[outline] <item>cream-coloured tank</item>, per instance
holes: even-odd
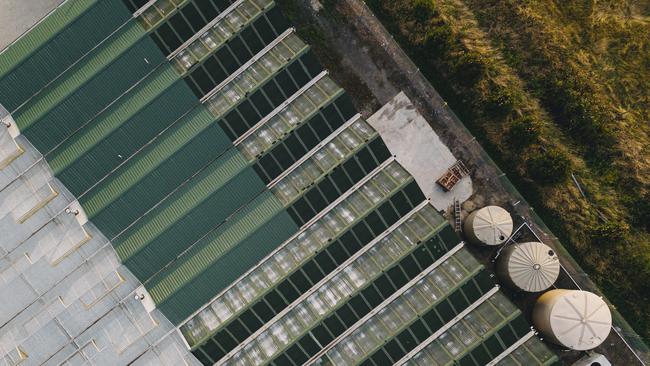
[[[526,242],[520,244],[508,246],[501,253],[497,262],[497,272],[501,280],[510,286],[519,290],[530,292],[539,292],[548,289],[557,280],[560,269],[559,259],[553,250],[548,246],[539,242]]]
[[[464,223],[464,232],[469,241],[475,244],[488,246],[499,245],[505,242],[512,233],[513,227],[513,220],[509,213],[503,208],[496,206],[487,206],[471,213],[466,219]]]
[[[539,298],[533,310],[533,322],[538,330],[550,341],[573,350],[590,350],[600,345],[608,336],[612,326],[612,319],[610,310],[602,298],[588,291],[555,289],[547,292]]]

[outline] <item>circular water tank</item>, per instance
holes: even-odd
[[[540,242],[526,242],[507,247],[501,252],[497,264],[497,272],[501,280],[505,282],[512,287],[521,290],[529,292],[538,292],[546,290],[557,280],[560,269],[560,265],[558,257],[550,247]]]
[[[533,321],[538,330],[547,337],[550,341],[573,350],[583,351],[592,349],[598,346],[607,338],[612,326],[612,319],[609,307],[599,296],[587,291],[555,289],[545,293],[538,300],[533,310]]]
[[[492,246],[502,244],[512,234],[513,226],[512,218],[506,210],[497,206],[487,206],[471,213],[466,219],[464,223],[464,232],[466,236],[471,242],[475,244]]]

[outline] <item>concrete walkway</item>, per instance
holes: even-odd
[[[369,118],[368,122],[378,131],[389,149],[396,157],[399,163],[411,173],[426,196],[437,209],[443,211],[452,206],[455,197],[462,203],[471,197],[473,192],[471,178],[468,176],[460,180],[451,191],[445,192],[436,182],[457,160],[449,149],[442,141],[404,93],[401,92]]]

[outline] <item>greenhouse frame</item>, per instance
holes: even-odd
[[[67,0],[0,54],[0,116],[11,128],[0,130],[0,229],[8,235],[0,246],[0,296],[11,300],[0,306],[0,356],[7,365],[133,364],[138,365],[553,365],[559,358],[541,341],[520,311],[504,296],[490,271],[479,263],[368,121],[358,113],[351,98],[324,69],[273,0]]]

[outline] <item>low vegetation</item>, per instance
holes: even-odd
[[[650,38],[650,0],[644,0],[554,0],[367,0],[368,4],[415,62],[493,156],[600,287],[646,339],[650,339],[650,245]]]

